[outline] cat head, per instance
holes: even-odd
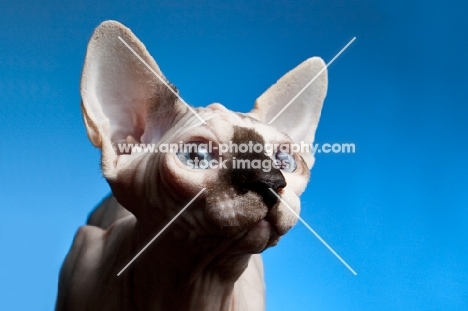
[[[289,208],[299,214],[300,206],[299,195],[305,190],[314,161],[313,154],[305,146],[313,142],[327,88],[327,74],[324,62],[316,57],[308,59],[289,72],[257,99],[251,112],[246,114],[233,112],[216,103],[203,108],[194,108],[186,104],[178,95],[176,88],[170,84],[144,46],[129,29],[115,21],[106,21],[96,29],[89,43],[81,81],[82,109],[87,132],[91,142],[102,150],[102,170],[118,201],[135,215],[139,221],[149,226],[161,219],[170,219],[202,189],[207,188],[179,218],[178,224],[195,235],[233,236],[240,237],[237,250],[253,253],[262,251],[273,244],[296,223],[297,219]],[[130,153],[121,147],[141,143],[149,148]],[[315,76],[316,78],[286,109],[282,110]]]

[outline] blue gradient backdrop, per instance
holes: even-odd
[[[303,198],[303,217],[359,274],[354,276],[300,223],[277,246],[265,252],[268,310],[468,310],[467,91],[467,4],[460,1],[298,1],[264,2],[240,1],[233,3],[213,1],[161,1],[157,3],[125,1],[1,1],[0,5],[0,133],[3,141],[0,152],[0,310],[51,310],[54,304],[59,269],[77,228],[84,223],[87,213],[110,191],[100,172],[98,151],[88,142],[80,112],[79,80],[87,42],[94,28],[103,20],[116,19],[130,27],[145,43],[166,74],[189,103],[199,107],[218,100],[233,110],[248,111],[256,97],[284,73],[308,57],[318,55],[329,61],[354,35],[358,38],[329,69],[329,90],[317,135],[317,142],[354,142],[358,148],[354,155],[318,155],[311,182]]]

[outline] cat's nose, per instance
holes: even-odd
[[[234,173],[234,182],[238,189],[242,191],[252,191],[258,193],[262,198],[264,202],[269,209],[273,207],[278,201],[277,196],[268,189],[272,188],[276,193],[287,185],[283,175],[279,169],[272,168],[271,171],[267,172],[260,170],[241,170]]]

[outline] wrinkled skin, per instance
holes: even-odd
[[[79,229],[61,270],[56,310],[265,310],[265,288],[260,253],[274,245],[298,221],[288,208],[300,213],[299,197],[306,187],[313,162],[312,154],[294,151],[290,154],[297,166],[292,172],[273,167],[267,171],[257,168],[232,168],[236,159],[272,161],[274,156],[253,152],[213,152],[213,156],[222,157],[226,168],[191,169],[176,153],[142,153],[120,154],[113,148],[119,143],[151,143],[157,145],[169,143],[210,142],[215,146],[230,143],[288,144],[313,141],[327,87],[326,71],[287,109],[271,125],[267,124],[297,92],[325,66],[320,58],[310,58],[288,73],[258,98],[252,111],[247,114],[233,112],[218,104],[191,110],[166,86],[154,75],[164,76],[141,42],[126,28],[117,22],[109,21],[98,26],[89,44],[81,84],[83,115],[91,143],[102,150],[102,170],[113,192],[90,215],[87,224]],[[119,271],[198,193],[197,199],[126,269],[118,276]],[[153,70],[149,70],[118,40],[119,36],[132,47]]]

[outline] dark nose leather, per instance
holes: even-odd
[[[260,169],[241,169],[233,171],[232,182],[237,189],[244,192],[249,191],[255,192],[261,196],[264,202],[269,209],[273,207],[277,203],[278,199],[269,189],[270,188],[277,192],[282,188],[286,187],[286,182],[283,175],[279,169],[273,168],[268,173]]]

